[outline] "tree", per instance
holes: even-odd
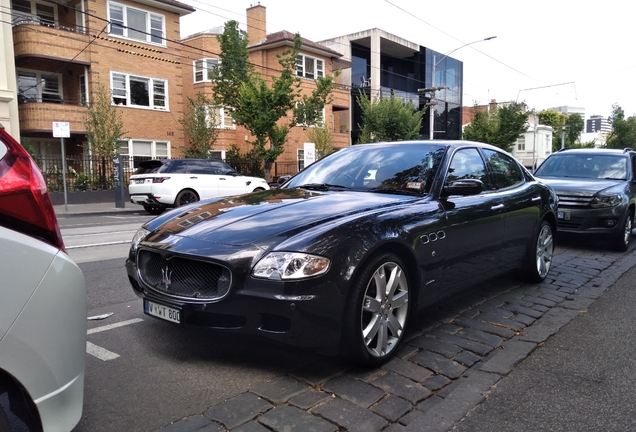
[[[210,158],[210,152],[219,134],[219,130],[217,126],[217,118],[215,109],[211,109],[212,102],[204,95],[198,92],[195,98],[188,96],[184,116],[179,121],[183,128],[188,140],[189,146],[184,149],[183,153],[186,158]]]
[[[625,148],[636,148],[636,117],[632,116],[625,118],[625,114],[623,109],[617,104],[613,104],[612,111],[608,119],[612,126],[612,131],[607,138],[607,148],[616,148],[620,149]]]
[[[361,133],[358,139],[358,143],[407,140],[419,138],[422,120],[425,110],[418,111],[416,106],[412,102],[407,102],[392,93],[389,98],[377,98],[373,101],[362,92],[357,96],[357,100],[362,112],[362,125],[357,125],[361,128]]]
[[[125,133],[122,118],[120,113],[112,103],[112,98],[110,90],[103,84],[97,83],[94,91],[92,95],[92,100],[88,107],[85,121],[86,135],[88,144],[93,154],[104,157],[111,158],[118,153],[119,142]]]
[[[333,142],[333,138],[327,127],[322,123],[314,127],[309,129],[307,133],[309,140],[315,144],[316,155],[318,159],[329,154],[334,151]]]
[[[569,146],[572,147],[576,146],[580,139],[583,129],[584,125],[584,121],[580,114],[574,113],[568,116],[565,123],[566,131],[566,141]]]
[[[566,123],[567,117],[566,115],[558,111],[549,109],[551,110],[542,110],[538,115],[540,124],[551,126],[553,130],[552,141],[552,151],[554,152],[558,151],[561,147],[561,131]]]
[[[224,32],[218,36],[221,52],[219,56],[220,62],[215,71],[217,76],[213,99],[216,104],[231,110],[235,123],[248,129],[255,138],[252,143],[256,155],[262,160],[266,179],[270,181],[272,165],[283,151],[287,136],[292,127],[300,126],[305,127],[316,124],[321,117],[323,107],[330,102],[330,94],[335,85],[333,77],[318,77],[315,81],[316,87],[310,95],[300,93],[300,79],[295,76],[297,58],[302,41],[299,35],[295,35],[293,47],[285,50],[277,56],[281,69],[277,76],[272,76],[269,82],[254,70],[254,66],[250,63],[247,48],[248,41],[246,32],[239,30],[237,21],[230,21],[225,24]]]
[[[526,130],[529,113],[525,111],[523,103],[512,102],[503,106],[493,106],[487,111],[482,110],[479,106],[475,106],[475,116],[473,120],[464,130],[463,135],[465,139],[470,140],[488,143],[496,146],[508,152],[512,151],[514,145],[516,141]]]

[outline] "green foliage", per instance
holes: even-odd
[[[636,117],[632,116],[625,118],[625,114],[623,109],[618,104],[614,104],[612,111],[608,119],[612,126],[612,130],[607,139],[607,147],[620,149],[625,148],[636,148]]]
[[[357,97],[357,101],[362,111],[362,125],[358,125],[362,130],[357,143],[395,141],[416,139],[419,137],[422,120],[425,110],[418,111],[416,106],[410,102],[406,102],[392,93],[389,98],[378,98],[372,102],[362,91]]]
[[[125,133],[121,116],[116,107],[112,103],[112,99],[110,91],[105,85],[98,83],[95,87],[95,91],[92,95],[91,102],[87,108],[87,116],[85,120],[86,135],[88,144],[95,155],[111,158],[118,152],[119,141]]]
[[[575,146],[580,139],[583,129],[584,125],[584,121],[580,114],[574,113],[567,117],[565,127],[566,125],[566,143],[570,146]]]
[[[216,127],[217,121],[214,109],[210,109],[212,102],[204,95],[198,92],[195,98],[188,96],[184,116],[179,121],[183,128],[188,139],[189,146],[183,149],[184,158],[210,158],[210,151],[218,137],[220,130]]]
[[[496,146],[508,152],[512,151],[514,145],[516,141],[526,130],[529,113],[524,110],[524,104],[515,102],[502,106],[496,106],[487,111],[482,110],[477,106],[475,106],[475,116],[473,120],[464,130],[463,135],[464,139],[488,143]]]
[[[323,157],[333,152],[334,148],[333,143],[333,138],[330,131],[322,123],[317,126],[309,129],[307,133],[309,140],[315,144],[316,156],[318,159]]]
[[[91,181],[90,176],[83,172],[77,172],[74,168],[69,166],[68,170],[72,177],[68,180],[72,180],[73,190],[83,191],[87,190],[91,188]]]
[[[264,171],[254,149],[248,153],[242,154],[236,144],[231,144],[230,149],[226,151],[226,155],[225,162],[242,174],[245,175],[260,177],[264,177]]]
[[[300,125],[312,125],[320,118],[323,107],[330,102],[330,94],[335,86],[333,77],[316,78],[316,88],[311,95],[300,95],[300,80],[296,75],[296,61],[302,42],[299,34],[295,36],[293,48],[286,50],[277,56],[281,71],[271,78],[271,84],[255,71],[249,60],[247,33],[239,30],[237,21],[230,21],[225,24],[224,32],[218,38],[221,47],[220,62],[215,71],[218,75],[214,92],[214,100],[217,105],[231,108],[235,123],[248,129],[255,138],[253,142],[254,152],[264,164],[265,177],[269,180],[271,166],[283,151],[287,136],[291,128]],[[292,116],[283,121],[291,110]]]
[[[561,131],[566,122],[567,116],[564,114],[555,110],[544,110],[538,113],[539,123],[543,125],[551,126],[553,130],[552,141],[552,152],[558,151],[561,147]]]

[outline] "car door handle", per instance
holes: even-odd
[[[530,200],[534,203],[539,202],[541,199],[541,197],[539,196],[535,197],[534,197]]]
[[[493,205],[491,208],[491,210],[502,210],[504,208],[504,204],[496,204],[498,205]]]
[[[194,176],[191,176],[190,179],[196,179],[199,177]]]
[[[222,177],[220,178],[218,179],[220,180],[225,180],[227,179]]]

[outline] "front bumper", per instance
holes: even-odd
[[[144,300],[180,310],[181,324],[207,328],[220,331],[260,336],[293,346],[308,348],[327,349],[336,347],[340,341],[342,311],[345,299],[340,290],[334,283],[324,280],[303,281],[301,289],[299,282],[288,283],[254,279],[249,277],[242,283],[234,285],[226,296],[220,300],[203,302],[171,298],[142,285],[137,276],[137,270],[134,262],[128,258],[126,265],[129,280],[135,293]],[[302,293],[302,295],[286,294],[293,291]],[[288,289],[294,285],[299,289]]]
[[[583,209],[577,208],[570,208],[558,207],[557,230],[561,232],[569,233],[592,234],[608,234],[606,235],[619,234],[622,232],[624,219],[627,215],[627,210],[625,206],[618,206],[610,208],[600,208],[596,209],[588,208]]]

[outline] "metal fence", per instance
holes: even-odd
[[[65,159],[67,168],[66,177],[66,187],[68,191],[103,190],[109,190],[114,188],[113,173],[113,162],[110,158],[85,155],[67,155]],[[59,192],[64,190],[62,155],[33,155],[45,179],[49,192]],[[264,177],[264,172],[260,161],[240,159],[242,160],[226,160],[225,162],[242,174],[251,176]],[[128,156],[118,156],[122,159],[122,164],[124,168],[124,184],[127,188],[131,176],[142,161],[150,160],[150,157]],[[283,162],[274,164],[274,179],[284,175],[290,175],[298,172],[298,168],[296,163]]]

